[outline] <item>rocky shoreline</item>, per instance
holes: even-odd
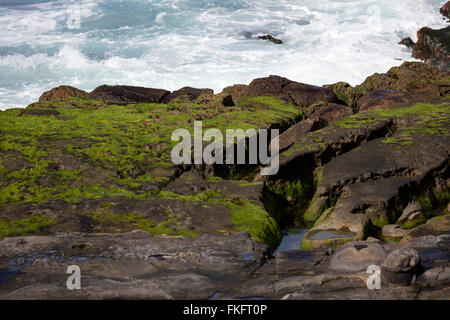
[[[89,93],[69,86],[61,86],[43,93],[39,100],[23,109],[9,109],[0,113],[0,299],[392,299],[450,299],[450,73],[445,64],[406,62],[381,74],[374,74],[355,88],[343,82],[317,87],[274,75],[229,87],[216,95],[212,89],[185,87],[173,92],[163,89],[102,85]],[[175,165],[171,160],[172,132],[179,127],[192,131],[195,121],[203,121],[204,128],[279,129],[280,165],[275,176],[261,176],[259,165]],[[300,249],[274,253],[282,238],[281,228],[308,228]],[[68,265],[79,265],[82,274],[80,290],[67,290]],[[380,288],[367,288],[372,275],[367,269],[375,266],[380,269]]]

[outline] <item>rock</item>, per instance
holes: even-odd
[[[316,127],[321,128],[325,127],[332,123],[347,117],[353,114],[353,112],[351,108],[347,106],[336,104],[329,104],[329,105],[321,107],[314,111],[309,118],[317,124]]]
[[[164,103],[191,103],[195,102],[200,96],[204,95],[208,95],[212,96],[213,94],[213,90],[211,89],[198,89],[190,87],[184,87],[180,89],[171,93],[164,97],[165,98],[161,101]]]
[[[282,77],[272,75],[268,77],[256,79],[250,83],[247,94],[252,97],[261,96],[271,96],[280,97],[287,101],[304,108],[310,107],[312,105],[322,102],[337,102],[337,97],[331,90],[324,88],[305,84],[292,81]]]
[[[410,202],[404,210],[403,210],[402,214],[397,221],[397,223],[401,224],[414,219],[415,218],[417,213],[421,214],[420,213],[424,210],[421,204],[417,202]]]
[[[417,34],[418,40],[414,46],[412,56],[417,59],[424,60],[428,64],[444,71],[450,71],[450,60],[449,56],[450,50],[450,26],[442,29],[436,30],[426,27],[419,30]]]
[[[402,248],[391,251],[383,260],[381,264],[381,271],[382,279],[389,283],[401,285],[410,285],[412,278],[418,270],[420,263],[420,256],[416,249],[408,248]]]
[[[376,109],[395,109],[407,106],[412,104],[416,102],[426,102],[430,100],[430,97],[426,96],[419,96],[408,92],[396,90],[376,89],[366,94],[357,101],[359,112],[363,112]]]
[[[387,253],[379,243],[375,242],[356,241],[345,244],[336,249],[331,258],[330,263],[330,269],[334,271],[345,272],[353,272],[366,271],[369,266],[374,265],[379,265]]]
[[[450,20],[450,1],[447,1],[440,9],[440,13],[446,18]]]
[[[444,96],[450,93],[450,82],[448,79],[448,73],[444,72],[420,62],[404,62],[401,66],[392,68],[386,73],[381,74],[377,73],[369,77],[361,84],[355,87],[358,96],[356,99],[369,92],[375,89],[385,89],[406,91],[412,93],[433,96]]]
[[[350,107],[354,109],[356,105],[356,101],[361,95],[349,84],[345,82],[338,82],[338,83],[326,85],[323,86],[324,88],[331,89],[336,95],[338,99],[339,103],[344,103]]]
[[[164,99],[170,92],[166,90],[131,86],[126,86],[118,85],[114,86],[102,85],[94,90],[87,96],[92,99],[101,100],[108,104],[125,105],[129,104],[146,103],[161,103]]]
[[[382,228],[382,236],[385,238],[391,238],[398,239],[402,238],[407,235],[408,231],[408,230],[399,225],[392,224],[394,225],[387,225]]]
[[[279,39],[277,39],[272,36],[268,34],[267,35],[259,36],[257,38],[262,40],[266,40],[271,42],[275,44],[283,44],[283,41]]]
[[[399,44],[404,45],[408,48],[413,48],[413,47],[415,44],[413,40],[409,37],[402,39],[399,43]]]
[[[231,97],[234,103],[238,104],[242,98],[246,96],[247,94],[248,89],[248,85],[238,84],[224,88],[222,92],[217,95],[216,97],[223,99],[223,98],[231,95]]]
[[[352,109],[346,106],[335,104],[329,104],[329,105],[320,107],[306,120],[300,122],[289,128],[278,137],[279,149],[280,151],[284,151],[302,137],[308,132],[322,128],[334,122],[353,114]],[[272,142],[269,149],[270,151],[272,148]]]
[[[39,100],[40,102],[45,101],[66,101],[70,99],[71,98],[79,97],[83,97],[87,95],[87,92],[78,89],[70,86],[64,86],[64,85],[52,89],[43,93],[40,97]]]
[[[409,231],[406,239],[413,239],[421,237],[428,235],[438,236],[443,235],[450,235],[450,215],[443,215],[445,216],[440,216],[430,219],[423,224],[417,226]]]

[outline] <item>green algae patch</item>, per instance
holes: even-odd
[[[254,203],[248,200],[238,199],[240,200],[228,200],[223,204],[231,209],[232,221],[239,231],[246,231],[256,240],[267,244],[271,248],[275,248],[280,242],[282,235],[276,220],[260,205]]]
[[[139,229],[140,230],[145,231],[154,236],[159,235],[181,236],[192,237],[198,237],[198,234],[189,230],[176,230],[168,227],[169,224],[176,223],[176,218],[170,217],[165,221],[158,223],[153,222],[152,220],[141,215],[133,213],[123,214],[114,214],[109,212],[109,210],[104,210],[106,212],[85,214],[90,217],[97,223],[97,227],[103,232],[111,232],[116,233],[125,230]]]
[[[9,221],[4,219],[0,219],[0,239],[13,236],[39,235],[41,234],[41,229],[53,225],[56,221],[43,215],[41,216],[32,216],[28,217],[18,220]]]

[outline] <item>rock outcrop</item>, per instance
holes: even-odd
[[[59,86],[43,93],[40,97],[39,100],[40,102],[45,101],[65,101],[71,98],[82,97],[87,95],[87,92],[78,89],[70,86]]]
[[[97,100],[101,100],[107,104],[112,104],[121,105],[143,103],[161,103],[166,96],[170,94],[170,92],[166,90],[160,89],[145,88],[141,87],[127,86],[116,85],[116,86],[103,85],[90,92],[88,95],[89,98]]]

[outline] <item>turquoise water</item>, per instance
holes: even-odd
[[[89,91],[104,83],[137,85],[175,90],[186,85],[211,88],[218,92],[225,86],[236,83],[248,83],[254,78],[275,74],[285,76],[298,81],[319,85],[343,80],[355,85],[374,72],[383,72],[403,61],[395,59],[411,60],[409,51],[396,43],[406,35],[416,39],[416,30],[425,25],[436,27],[445,25],[437,9],[446,1],[426,0],[333,0],[157,0],[66,0],[62,1],[0,0],[0,109],[25,106],[38,98],[42,92],[60,84],[72,85]],[[257,35],[270,34],[285,41],[282,46],[254,39]]]

